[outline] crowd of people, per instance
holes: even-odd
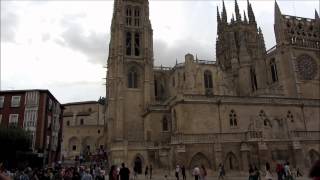
[[[104,180],[107,175],[109,180],[122,180],[137,179],[137,173],[136,168],[133,169],[133,173],[130,177],[130,171],[123,162],[120,167],[113,165],[109,169],[109,174],[107,174],[104,167],[97,165],[92,165],[88,167],[84,166],[79,166],[67,167],[57,166],[53,168],[33,169],[29,167],[22,169],[14,169],[10,171],[7,169],[0,163],[0,180]],[[277,164],[273,174],[270,164],[266,162],[264,171],[260,171],[255,165],[249,165],[249,180],[291,180],[304,175],[299,168],[292,170],[289,162],[282,164]],[[207,171],[204,165],[200,166],[195,166],[190,172],[195,180],[207,180]],[[309,177],[315,180],[320,180],[320,159],[314,163],[314,164],[309,173]],[[183,180],[187,179],[185,166],[176,165],[175,171],[175,176],[177,180],[180,180],[180,176]],[[152,173],[153,169],[151,165],[145,167],[144,176],[145,174],[145,179],[152,179]],[[218,179],[224,179],[225,175],[225,170],[223,164],[219,164],[218,169]],[[138,179],[143,179],[143,175]],[[167,179],[168,175],[165,175],[165,179]]]

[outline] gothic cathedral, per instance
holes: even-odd
[[[235,1],[235,15],[228,21],[225,5],[223,4],[222,13],[217,9],[217,18],[216,61],[201,60],[191,54],[186,54],[184,63],[178,63],[173,67],[154,67],[153,50],[153,32],[149,18],[149,0],[114,0],[114,8],[111,27],[111,36],[107,66],[107,99],[106,138],[105,142],[108,152],[110,164],[118,164],[125,162],[130,168],[135,167],[141,172],[142,168],[150,164],[159,169],[173,169],[177,163],[190,168],[203,164],[211,171],[216,171],[220,163],[224,164],[226,169],[232,171],[246,171],[250,163],[262,167],[268,161],[273,168],[277,163],[288,161],[295,167],[308,168],[315,160],[320,158],[320,51],[320,19],[316,10],[314,19],[284,15],[275,1],[274,29],[276,38],[276,45],[270,49],[266,50],[263,33],[256,21],[251,2],[247,2],[247,13],[240,13],[237,1]]]

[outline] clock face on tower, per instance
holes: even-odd
[[[297,58],[296,63],[299,76],[300,79],[305,80],[310,80],[314,79],[316,75],[318,70],[316,61],[310,56],[306,54],[302,54]]]

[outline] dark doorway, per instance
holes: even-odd
[[[142,172],[142,161],[140,157],[136,157],[134,161],[134,171],[138,173],[139,174],[143,173]]]

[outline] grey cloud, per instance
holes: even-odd
[[[1,28],[0,26],[1,34],[1,41],[8,42],[14,42],[15,40],[15,34],[19,21],[19,20],[18,16],[14,13],[8,10],[9,9],[9,5],[5,3],[3,3],[3,5],[1,1],[2,6],[1,9]]]
[[[66,18],[61,22],[65,29],[61,36],[64,40],[55,40],[58,44],[67,46],[73,49],[83,53],[87,56],[90,62],[95,63],[102,64],[102,65],[106,64],[108,51],[107,45],[109,41],[109,37],[110,36],[105,33],[99,33],[91,31],[89,34],[85,34],[83,27],[78,23],[76,19],[82,16],[84,16],[80,14],[80,16],[71,16],[67,18]]]
[[[166,44],[167,43],[163,41],[158,39],[154,40],[154,53],[155,65],[173,66],[175,63],[177,58],[178,62],[184,62],[184,58],[185,54],[190,53],[194,55],[195,57],[197,54],[198,59],[209,60],[215,60],[215,51],[213,45],[208,42],[208,44],[204,44],[195,40],[190,39],[186,38],[188,39],[184,39],[174,42],[174,45],[170,45]]]

